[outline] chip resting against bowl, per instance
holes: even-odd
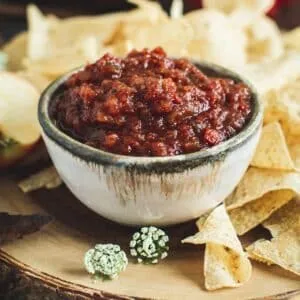
[[[290,171],[296,171],[297,169],[295,164],[292,158],[281,126],[279,122],[274,122],[268,124],[263,128],[259,143],[256,149],[256,151],[251,163],[252,166],[260,168],[273,169],[283,170]]]
[[[281,124],[283,130],[289,146],[291,146],[290,144],[298,144],[299,139],[300,135],[300,101],[299,103],[300,95],[300,74],[298,74],[296,78],[290,78],[289,82],[280,87],[275,84],[276,88],[268,92],[263,98],[265,108],[265,112],[264,119],[265,123],[269,123],[277,121]],[[300,71],[300,56],[298,62],[294,62],[294,66],[298,65],[297,69],[299,73]],[[293,160],[296,165],[296,167],[300,168],[300,162],[297,166],[297,158],[293,158]],[[291,147],[289,149],[293,157],[293,155]],[[288,69],[292,72],[294,71]]]
[[[204,265],[205,287],[209,290],[214,290],[226,287],[239,287],[250,279],[252,271],[252,267],[246,253],[244,252],[241,244],[238,238],[224,206],[225,205],[221,205],[214,209],[211,213],[200,218],[197,224],[199,232],[194,235],[183,240],[182,243],[202,244],[206,245],[205,250]]]

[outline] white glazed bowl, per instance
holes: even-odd
[[[54,98],[63,88],[63,84],[69,76],[79,69],[67,74],[54,82],[46,89],[41,97],[39,105],[39,119],[42,129],[42,135],[47,148],[55,166],[66,185],[77,198],[88,207],[97,213],[116,222],[131,225],[170,225],[190,220],[197,217],[221,203],[233,190],[240,180],[249,165],[259,139],[262,121],[262,109],[255,92],[252,87],[252,118],[239,134],[220,144],[209,149],[189,154],[170,157],[138,157],[118,155],[92,148],[73,139],[58,129],[49,114],[49,107]],[[221,67],[209,64],[195,64],[206,74],[221,77],[231,78],[237,81],[246,82],[240,76]]]

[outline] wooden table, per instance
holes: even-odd
[[[26,268],[20,271],[17,264],[12,264],[9,259],[3,259],[0,263],[0,299],[14,300],[15,299],[78,299],[118,299],[120,300],[129,298],[117,297],[108,294],[96,293],[92,296],[83,292],[77,292],[71,291],[66,288],[56,286],[52,284],[47,284],[39,279],[30,276],[30,272],[26,272]],[[11,37],[18,32],[22,31],[26,28],[25,13],[25,5],[20,2],[15,4],[11,1],[0,1],[0,44]],[[88,13],[95,12],[95,7],[97,7],[97,13],[117,9],[127,9],[131,6],[120,5],[120,1],[109,1],[110,5],[103,7],[98,3],[96,6],[91,5],[87,10],[85,6],[76,5],[72,5],[72,10],[58,6],[46,4],[42,7],[44,11],[51,12],[63,17],[81,13]],[[292,27],[300,23],[300,1],[295,1],[292,8],[284,10],[278,17],[279,23],[286,28]],[[290,299],[295,293],[275,297],[277,299]],[[170,1],[164,2],[166,8],[170,3]]]

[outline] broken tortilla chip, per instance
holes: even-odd
[[[243,249],[225,209],[224,205],[220,205],[209,214],[206,219],[200,218],[201,221],[197,224],[199,227],[199,232],[194,235],[183,240],[182,243],[202,244],[206,244],[205,252],[204,265],[205,287],[209,290],[214,290],[226,287],[236,287],[240,286],[249,280],[252,272],[252,266],[246,254]]]
[[[263,222],[273,213],[294,198],[300,191],[300,174],[295,172],[288,172],[266,169],[262,169],[251,167],[246,173],[240,183],[231,195],[225,201],[230,218],[239,236],[242,235]]]
[[[287,270],[299,276],[300,276],[300,227],[298,227],[289,229],[278,236],[274,238],[270,241],[262,239],[255,242],[249,246],[246,249],[250,257],[256,260],[270,264],[275,264],[286,270]]]
[[[296,228],[296,227],[300,228],[300,204],[299,199],[294,199],[271,215],[262,225],[270,231],[273,237],[275,237],[279,235],[287,230],[291,228]]]
[[[42,188],[52,189],[56,188],[63,183],[62,182],[62,181],[54,167],[50,167],[39,172],[21,181],[19,184],[20,189],[25,193],[26,193]]]
[[[21,33],[16,36],[5,45],[1,51],[2,51],[6,54],[7,54],[8,59],[7,70],[12,71],[17,71],[21,69],[22,69],[23,65],[22,65],[24,57],[26,56],[28,35],[28,34],[24,32],[22,33]]]
[[[270,216],[275,211],[284,205],[292,199],[297,194],[291,190],[280,190],[270,192],[260,198],[259,198],[244,205],[244,206],[233,209],[228,212],[230,218],[238,235],[242,235],[249,231],[255,227],[260,224]]]
[[[256,149],[256,151],[251,163],[252,166],[260,168],[275,169],[291,171],[295,170],[295,166],[290,154],[285,138],[284,133],[279,122],[273,122],[264,126],[262,132],[259,143]]]
[[[241,207],[248,203],[257,199],[267,194],[268,192],[282,190],[291,190],[296,193],[300,193],[300,174],[296,172],[288,172],[276,170],[265,169],[261,169],[253,167],[250,167],[244,176],[239,184],[235,189],[231,195],[225,200],[227,210],[231,210],[235,208]]]

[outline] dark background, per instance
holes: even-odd
[[[116,11],[132,9],[134,6],[129,4],[124,0],[34,0],[30,1],[22,0],[0,0],[0,44],[7,40],[17,33],[26,29],[26,25],[25,8],[28,3],[33,3],[37,5],[46,13],[52,13],[60,17],[65,17],[83,14],[99,14]],[[274,17],[280,26],[285,29],[290,29],[300,25],[300,0],[277,0],[277,3],[270,13],[271,16]],[[184,0],[184,8],[185,12],[201,7],[201,0]],[[163,8],[168,11],[173,0],[160,0]]]

